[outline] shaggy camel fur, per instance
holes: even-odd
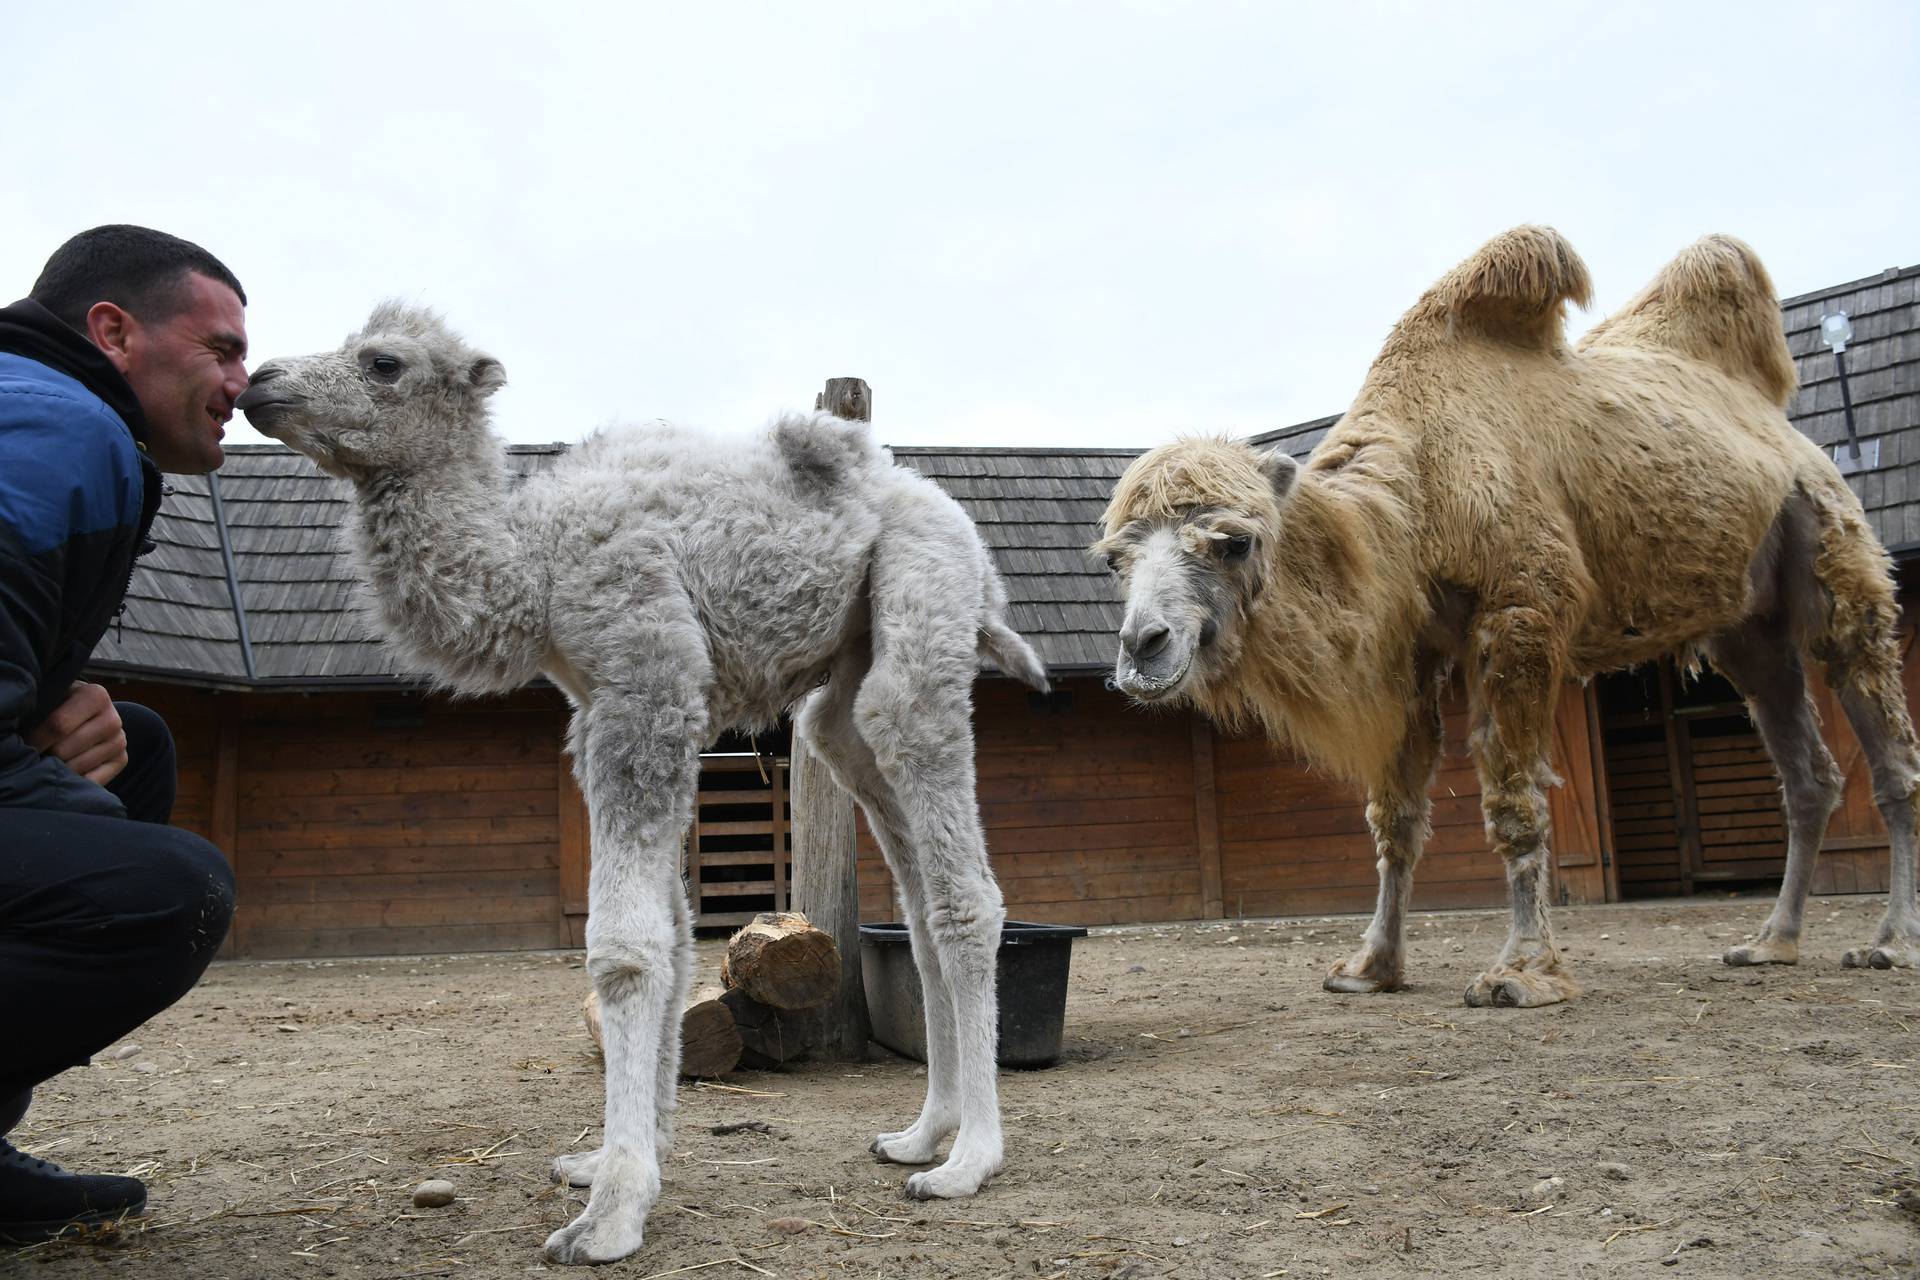
[[[351,552],[371,589],[370,610],[402,663],[463,694],[511,690],[544,671],[574,704],[567,745],[590,809],[593,839],[587,965],[603,1011],[607,1068],[604,1145],[556,1161],[556,1178],[593,1188],[586,1211],[547,1240],[547,1255],[566,1264],[615,1260],[638,1249],[669,1145],[692,939],[679,855],[697,790],[700,750],[726,727],[767,727],[803,698],[797,728],[864,808],[896,880],[926,998],[929,1088],[920,1118],[903,1131],[880,1134],[870,1149],[887,1160],[924,1164],[957,1132],[948,1161],[907,1180],[914,1197],[969,1196],[1002,1165],[995,1076],[995,960],[1004,913],[982,838],[975,797],[970,691],[983,654],[1037,688],[1047,686],[1040,660],[1005,623],[1006,595],[975,529],[958,506],[932,483],[891,463],[862,426],[823,415],[781,417],[764,440],[723,442],[663,426],[594,436],[546,472],[510,489],[484,402],[505,381],[499,362],[468,347],[433,314],[388,303],[336,351],[261,365],[239,404],[254,424],[352,485]]]
[[[1469,1005],[1543,1005],[1577,993],[1555,950],[1546,916],[1551,727],[1562,682],[1673,655],[1708,659],[1741,690],[1782,777],[1790,837],[1786,882],[1760,935],[1726,953],[1728,964],[1794,963],[1815,855],[1843,782],[1818,733],[1801,662],[1804,648],[1822,663],[1867,756],[1892,845],[1891,902],[1873,944],[1847,953],[1847,965],[1910,966],[1920,962],[1920,920],[1915,901],[1915,796],[1920,760],[1902,689],[1891,565],[1834,465],[1781,412],[1796,382],[1770,278],[1747,245],[1720,235],[1697,241],[1572,351],[1564,340],[1564,303],[1588,301],[1589,276],[1570,246],[1553,230],[1525,226],[1496,238],[1433,286],[1393,329],[1352,407],[1301,467],[1284,455],[1221,440],[1184,440],[1143,455],[1117,483],[1097,547],[1127,582],[1117,682],[1141,701],[1182,698],[1228,726],[1259,727],[1322,767],[1365,785],[1381,880],[1377,910],[1358,951],[1335,966],[1324,984],[1337,992],[1385,991],[1401,985],[1404,919],[1414,866],[1430,830],[1428,793],[1442,749],[1440,704],[1453,664],[1464,663],[1487,830],[1507,869],[1514,918],[1505,947],[1465,993]]]

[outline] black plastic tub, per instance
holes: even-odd
[[[996,1059],[1000,1066],[1023,1068],[1049,1067],[1060,1054],[1072,941],[1088,935],[1084,927],[1006,921],[996,959],[999,1015]],[[874,1040],[898,1053],[924,1062],[926,1058],[924,1001],[905,923],[892,922],[860,925],[863,979]]]

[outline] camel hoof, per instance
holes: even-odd
[[[1368,994],[1399,990],[1403,982],[1398,966],[1385,964],[1375,953],[1363,951],[1334,965],[1323,982],[1323,990],[1343,994]]]
[[[1399,989],[1400,984],[1397,979],[1377,979],[1368,977],[1347,975],[1336,971],[1328,975],[1323,982],[1323,989],[1329,992],[1343,994],[1367,994],[1387,992]]]
[[[606,1215],[595,1216],[590,1211],[552,1234],[545,1243],[544,1254],[549,1261],[562,1265],[587,1265],[615,1262],[637,1251],[643,1242],[643,1226],[638,1222],[614,1222]]]
[[[588,1187],[592,1185],[603,1156],[602,1150],[597,1150],[560,1156],[554,1160],[551,1170],[552,1180],[557,1183],[577,1187]]]
[[[997,1169],[997,1162],[981,1160],[950,1161],[936,1169],[915,1173],[907,1179],[904,1190],[906,1196],[915,1200],[962,1198],[974,1195]]]
[[[1728,949],[1723,955],[1722,960],[1727,966],[1740,967],[1775,964],[1782,965],[1795,965],[1798,961],[1798,943],[1767,940],[1737,945]]]
[[[1561,975],[1522,971],[1483,974],[1465,991],[1465,1002],[1469,1007],[1530,1008],[1547,1006],[1563,1002],[1578,994],[1578,988],[1571,980]]]
[[[936,1157],[939,1138],[928,1140],[910,1130],[896,1133],[888,1133],[877,1136],[869,1146],[869,1151],[883,1162],[913,1165],[931,1163]]]
[[[1872,968],[1882,970],[1920,967],[1920,944],[1883,944],[1850,950],[1842,956],[1842,965],[1849,968]]]

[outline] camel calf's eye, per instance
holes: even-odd
[[[378,379],[390,382],[398,378],[402,365],[397,358],[386,355],[373,356],[369,363],[370,370]]]
[[[1219,544],[1222,557],[1229,561],[1238,561],[1247,557],[1251,550],[1252,538],[1248,535],[1240,535],[1228,538]]]

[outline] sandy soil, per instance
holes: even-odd
[[[1319,975],[1354,942],[1360,921],[1320,919],[1103,930],[1076,946],[1065,1058],[1051,1071],[1003,1074],[1008,1169],[973,1201],[912,1203],[899,1196],[906,1170],[873,1162],[866,1139],[912,1117],[925,1084],[918,1064],[889,1056],[684,1086],[679,1138],[644,1248],[614,1275],[965,1277],[1587,1276],[1625,1273],[1733,1277],[1915,1275],[1920,1219],[1899,1204],[1920,1145],[1920,974],[1843,971],[1838,954],[1868,935],[1882,902],[1836,897],[1811,908],[1808,959],[1797,969],[1727,970],[1715,957],[1765,915],[1763,901],[1720,899],[1560,912],[1558,930],[1588,994],[1573,1004],[1533,1012],[1466,1009],[1458,996],[1505,931],[1494,912],[1416,917],[1409,992],[1340,998],[1319,991]],[[553,1154],[598,1145],[601,1071],[577,1014],[586,981],[576,953],[217,966],[193,995],[128,1040],[142,1047],[53,1081],[14,1139],[75,1169],[136,1172],[152,1184],[151,1217],[110,1245],[59,1243],[0,1255],[0,1274],[32,1276],[331,1277],[519,1276],[543,1270],[539,1244],[581,1201],[547,1181]],[[459,1198],[444,1210],[413,1209],[409,1190],[427,1176],[452,1179]],[[746,1119],[773,1129],[714,1136],[712,1127]],[[792,1236],[768,1226],[783,1217],[811,1223]]]

